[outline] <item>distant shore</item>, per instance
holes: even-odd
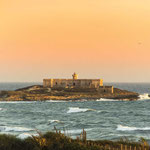
[[[23,88],[15,90],[16,91],[0,91],[0,101],[36,101],[55,100],[79,100],[83,99],[90,100],[95,100],[103,98],[108,99],[124,100],[129,101],[138,100],[139,96],[139,94],[137,93],[119,89],[118,88],[114,88],[114,92],[113,94],[109,93],[101,93],[96,91],[96,89],[92,89],[87,91],[85,90],[80,89],[76,90],[72,89],[59,89],[43,88],[43,86],[39,85],[34,85],[32,86]]]

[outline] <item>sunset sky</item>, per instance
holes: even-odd
[[[80,78],[102,78],[108,82],[150,82],[150,0],[52,0],[0,0],[0,82],[20,82],[41,81],[45,78],[70,78],[73,72],[77,72]]]

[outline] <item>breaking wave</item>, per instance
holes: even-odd
[[[3,132],[11,132],[12,131],[17,132],[21,132],[26,131],[24,132],[31,131],[35,131],[33,129],[22,127],[12,127],[4,126],[0,126],[0,131]]]
[[[38,136],[38,134],[33,134],[25,133],[21,133],[23,134],[19,134],[17,137],[21,139],[25,139],[29,137],[36,136]]]
[[[95,101],[120,101],[118,100],[110,99],[100,98],[102,99],[98,99]]]
[[[5,110],[7,109],[1,108],[0,107],[0,111]]]
[[[139,95],[139,100],[149,100],[150,98],[149,94],[147,93],[143,93],[145,94]]]
[[[68,109],[67,113],[76,113],[83,112],[92,111],[96,111],[93,109],[84,108],[74,107],[69,107],[69,111]]]
[[[17,137],[21,139],[25,139],[29,137],[32,137],[32,135],[28,133],[23,133],[17,136]]]
[[[85,102],[89,100],[86,99],[82,99],[78,100],[72,100],[72,102]]]
[[[70,130],[62,131],[62,133],[75,134],[80,134],[82,131],[83,133],[83,129],[74,129],[75,130]],[[91,128],[89,129],[85,129],[84,128],[85,131],[89,131],[93,129]]]
[[[118,131],[132,131],[141,130],[145,131],[150,130],[150,127],[139,128],[135,127],[124,126],[122,125],[118,125],[117,128]]]
[[[49,120],[49,124],[56,123],[64,123],[62,121],[58,120]]]
[[[47,100],[46,102],[56,103],[67,102],[69,101],[59,100]]]

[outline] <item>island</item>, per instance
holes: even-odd
[[[138,93],[120,89],[116,88],[112,86],[104,86],[103,84],[103,80],[101,79],[78,79],[78,76],[75,72],[72,79],[43,79],[43,85],[35,85],[15,90],[16,91],[0,91],[0,101],[35,101],[56,100],[80,100],[84,99],[89,100],[98,100],[103,98],[107,99],[111,99],[124,100],[130,101],[139,99],[139,95]]]

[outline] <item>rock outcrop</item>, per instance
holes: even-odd
[[[139,95],[138,93],[128,91],[115,88],[114,87],[114,92],[113,94],[109,93],[101,93],[99,92],[95,89],[88,90],[88,91],[84,89],[79,90],[65,89],[57,89],[43,88],[43,86],[39,85],[35,85],[33,86],[27,87],[13,91],[0,91],[0,101],[35,101],[54,100],[68,100],[85,99],[92,100],[96,99],[105,98],[123,100],[137,100]]]

